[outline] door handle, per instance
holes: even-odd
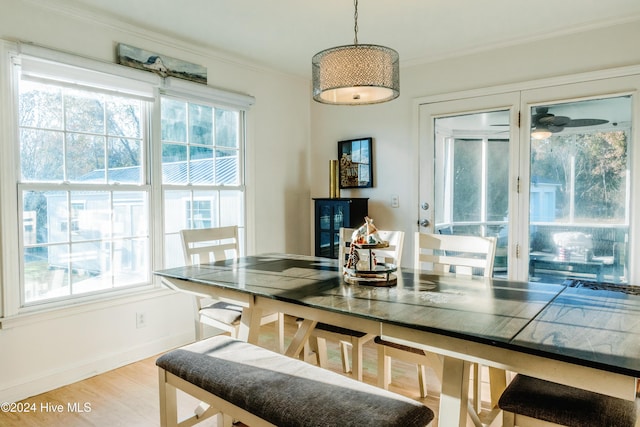
[[[422,226],[423,227],[428,227],[430,225],[430,221],[427,219],[423,219],[418,221],[418,225]]]

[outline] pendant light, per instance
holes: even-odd
[[[381,103],[395,99],[399,96],[399,55],[395,50],[383,46],[368,44],[359,44],[357,36],[358,30],[358,0],[354,0],[355,11],[354,16],[354,44],[330,48],[322,51],[312,57],[313,100],[323,103],[339,105],[357,105]]]

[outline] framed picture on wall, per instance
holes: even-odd
[[[372,148],[372,137],[363,138],[341,141],[338,142],[339,183],[339,188],[360,188],[373,187]]]

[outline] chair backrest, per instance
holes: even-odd
[[[228,226],[224,227],[199,229],[186,229],[180,231],[186,265],[200,264],[239,257],[239,251],[238,226]],[[233,257],[229,256],[229,252],[233,253]]]
[[[402,258],[403,245],[405,232],[401,231],[377,230],[381,239],[389,242],[389,247],[373,250],[374,255],[379,262],[390,263],[400,266]],[[352,235],[355,230],[354,228],[340,228],[339,235],[339,255],[338,259],[342,261],[340,267],[341,271],[346,262],[349,251]]]
[[[432,265],[431,271],[449,272],[454,268],[456,274],[477,275],[477,270],[482,270],[482,275],[486,277],[492,276],[497,241],[495,237],[488,237],[461,235],[430,234],[415,232],[415,268],[419,270],[424,269],[423,264],[428,263]]]

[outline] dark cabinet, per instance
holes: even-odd
[[[338,258],[339,250],[339,230],[341,227],[350,228],[355,228],[364,224],[364,217],[368,215],[368,198],[315,198],[315,255],[330,258]]]

